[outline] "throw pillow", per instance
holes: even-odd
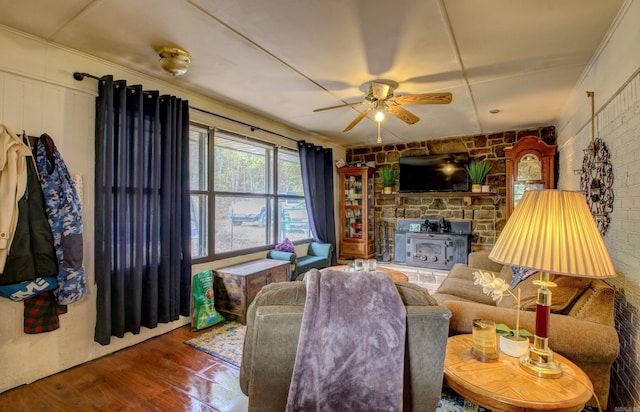
[[[495,304],[492,298],[484,293],[482,287],[473,284],[473,279],[469,280],[458,278],[448,278],[442,282],[436,292],[439,295],[448,295],[456,297],[456,300],[467,300],[494,306]]]
[[[571,308],[576,299],[588,288],[592,279],[558,275],[551,275],[550,280],[558,286],[551,288],[552,293],[551,306],[551,312],[556,313],[563,313],[569,308]],[[535,311],[536,307],[537,293],[540,286],[533,284],[533,281],[539,279],[534,276],[526,279],[515,286],[521,290],[521,309],[526,310]],[[501,302],[497,303],[497,307],[503,307],[515,309],[517,305],[514,299],[508,299],[505,297]]]
[[[282,251],[291,253],[295,253],[295,248],[293,242],[286,237],[280,242],[281,243],[276,244],[275,249],[278,251]]]
[[[397,282],[395,285],[405,306],[437,306],[438,302],[429,294],[428,290],[418,285],[406,282]]]
[[[537,272],[537,270],[523,267],[513,266],[511,267],[513,274],[513,276],[510,283],[509,288],[513,290],[517,284],[526,279],[533,274]]]

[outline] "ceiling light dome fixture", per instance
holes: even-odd
[[[191,57],[189,53],[179,48],[173,47],[164,47],[157,51],[160,57],[159,62],[162,70],[174,76],[180,76],[186,73],[191,62]]]

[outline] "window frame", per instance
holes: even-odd
[[[233,128],[219,127],[196,121],[190,121],[189,129],[196,128],[207,131],[206,143],[207,147],[205,152],[207,156],[206,163],[208,169],[206,172],[207,190],[193,190],[190,186],[190,203],[192,195],[207,196],[207,204],[208,221],[206,226],[208,242],[205,256],[192,258],[194,264],[209,262],[264,251],[272,250],[279,241],[279,237],[281,232],[279,214],[280,214],[279,205],[281,201],[287,202],[293,200],[305,202],[304,193],[297,195],[278,193],[279,163],[279,156],[281,152],[290,155],[297,155],[299,160],[299,153],[297,149],[270,142],[247,133],[238,132]],[[237,139],[258,145],[272,151],[272,156],[267,156],[267,179],[265,193],[222,191],[216,190],[215,181],[215,154],[216,132],[228,134],[225,138]],[[216,253],[216,200],[222,197],[238,197],[264,199],[267,206],[267,225],[265,231],[267,244],[258,246]],[[312,238],[311,230],[307,230],[306,238],[294,240],[294,244],[308,243]]]

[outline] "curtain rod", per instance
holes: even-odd
[[[74,72],[73,75],[74,79],[78,81],[81,81],[86,77],[92,78],[97,80],[101,80],[103,78],[99,77],[98,77],[88,73],[76,72]]]
[[[289,137],[276,132],[271,131],[263,128],[246,123],[226,116],[215,113],[193,106],[189,106],[190,109],[196,110],[201,112],[207,114],[239,124],[250,128],[251,131],[256,131],[256,130],[264,132],[298,143],[299,141],[295,139]]]
[[[264,132],[298,143],[299,141],[279,133],[275,132],[256,126],[225,116],[218,114],[193,106],[189,106],[189,108],[207,114],[233,122],[250,128],[251,131],[255,131],[258,130]],[[92,78],[97,80],[101,80],[102,78],[88,73],[78,72],[74,72],[73,75],[74,79],[78,81],[82,81],[86,77]]]

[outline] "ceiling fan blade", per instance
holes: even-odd
[[[321,108],[313,110],[315,112],[317,112],[329,110],[339,108],[362,105],[369,102],[357,102],[355,103],[350,103],[339,105],[328,107]]]
[[[371,83],[372,93],[375,98],[379,100],[385,100],[389,94],[390,86],[387,84],[375,81]]]
[[[406,123],[411,125],[414,124],[421,119],[400,106],[396,105],[390,105],[387,109],[388,112],[394,115]]]
[[[406,104],[408,105],[413,104],[447,104],[451,103],[452,99],[452,94],[447,92],[443,93],[435,93],[413,94],[398,96],[394,100],[396,104]]]
[[[343,132],[346,132],[350,130],[356,125],[365,117],[366,117],[368,113],[372,110],[372,108],[368,108],[364,111],[346,127]]]

